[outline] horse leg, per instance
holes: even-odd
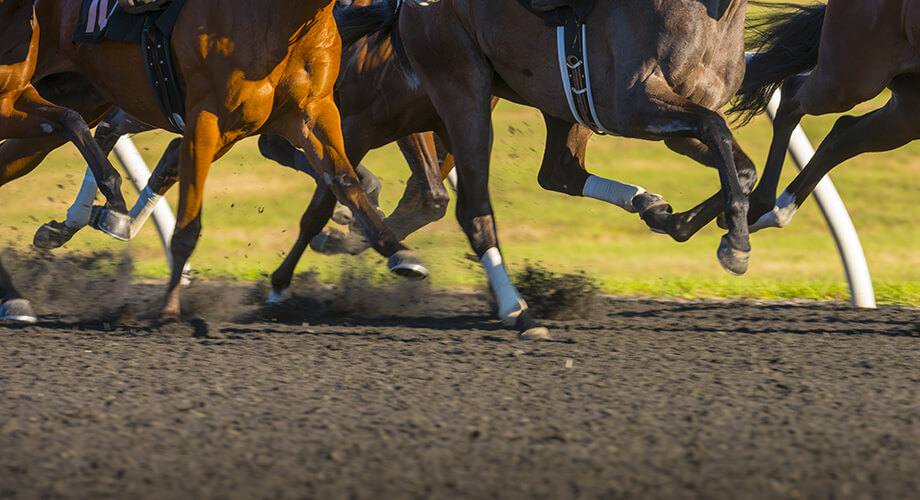
[[[93,140],[89,127],[78,112],[57,106],[42,98],[34,88],[29,87],[20,94],[13,105],[23,115],[20,126],[29,131],[18,137],[35,137],[43,135],[58,135],[73,143],[88,162],[97,180],[100,190],[106,198],[105,208],[115,214],[126,216],[127,212],[126,204],[121,192],[121,177]],[[111,234],[118,238],[121,234]]]
[[[446,213],[449,195],[443,183],[442,170],[437,149],[432,132],[413,134],[401,139],[397,143],[412,172],[407,182],[405,191],[395,210],[385,221],[393,229],[398,238],[402,239],[433,221],[441,219]]]
[[[332,215],[337,200],[329,187],[325,182],[319,181],[310,203],[300,222],[300,233],[293,247],[286,256],[282,264],[272,275],[271,279],[272,289],[267,303],[280,303],[285,299],[297,264],[306,248],[317,234],[321,231]]]
[[[776,202],[776,194],[783,166],[792,134],[805,114],[795,96],[807,77],[801,76],[795,76],[787,79],[784,83],[780,93],[781,97],[780,103],[773,121],[773,135],[762,178],[750,197],[751,205],[747,220],[752,223],[773,209]]]
[[[832,129],[819,146],[810,162],[796,177],[777,199],[776,207],[758,219],[751,227],[751,232],[770,227],[783,227],[787,225],[798,209],[825,175],[837,165],[861,153],[890,151],[920,138],[920,126],[915,118],[920,114],[920,93],[917,89],[920,78],[913,76],[901,76],[891,83],[892,96],[884,107],[859,117],[847,116],[839,118]]]
[[[728,225],[728,233],[723,236],[717,254],[720,263],[730,274],[743,275],[747,270],[750,251],[747,217],[748,201],[740,181],[735,158],[734,138],[723,117],[718,113],[693,103],[672,91],[667,83],[658,78],[650,78],[643,89],[623,97],[617,110],[630,135],[640,136],[650,133],[658,137],[688,137],[697,139],[709,148],[720,176],[722,202]],[[700,214],[711,219],[716,213]]]
[[[23,298],[15,288],[12,282],[12,279],[0,262],[0,321],[10,321],[24,323],[34,323],[38,320],[29,301]]]
[[[672,207],[659,196],[647,193],[639,195],[634,199],[642,218],[653,231],[670,235],[675,241],[685,242],[716,217],[723,214],[724,204],[724,197],[721,190],[690,210],[678,213],[672,213]],[[665,140],[667,146],[674,151],[689,157],[706,166],[716,168],[715,157],[708,146],[696,139],[680,138]],[[732,152],[743,194],[748,196],[757,181],[757,173],[753,163],[733,137],[732,142]],[[724,227],[720,222],[720,227]]]
[[[205,182],[212,162],[228,150],[232,144],[221,132],[216,114],[206,111],[198,111],[191,114],[179,151],[178,171],[179,177],[179,198],[176,227],[171,241],[172,263],[171,276],[161,317],[162,321],[174,321],[180,318],[180,300],[182,272],[199,239],[202,226],[201,215]]]
[[[388,266],[392,272],[406,277],[425,278],[428,272],[416,255],[401,243],[385,223],[382,217],[368,199],[346,155],[338,111],[331,96],[309,103],[305,115],[297,120],[297,125],[288,127],[291,142],[301,147],[310,163],[322,173],[323,178],[339,201],[349,208],[368,237],[372,247],[388,259]]]
[[[67,216],[63,223],[53,220],[41,226],[36,232],[32,244],[38,248],[49,250],[58,248],[67,242],[81,229],[90,223],[97,189],[97,184],[90,167],[87,167],[81,187],[76,198],[67,211]],[[151,130],[152,127],[128,115],[118,108],[114,108],[109,111],[96,128],[94,140],[106,156],[110,154],[121,136]],[[142,191],[138,202],[129,212],[130,221],[128,236],[133,239],[143,222],[137,218],[139,207],[146,205],[149,200],[146,192]]]
[[[590,130],[579,125],[556,118],[544,113],[544,119],[547,129],[545,151],[538,177],[538,182],[544,189],[570,195],[592,198],[618,206],[629,212],[636,212],[632,202],[636,196],[646,192],[643,188],[600,177],[589,173],[585,167],[585,154],[588,141],[592,134]]]

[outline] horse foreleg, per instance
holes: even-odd
[[[12,279],[0,262],[0,321],[10,321],[24,323],[35,323],[37,319],[29,301],[23,298],[15,288],[12,283]]]
[[[127,214],[127,207],[121,191],[121,177],[98,146],[93,140],[89,127],[78,112],[55,105],[41,97],[34,88],[30,87],[19,94],[13,106],[17,112],[15,118],[21,122],[16,126],[24,132],[20,134],[5,134],[9,137],[39,137],[45,135],[58,135],[73,143],[88,162],[98,183],[100,190],[106,198],[105,208],[120,214]]]
[[[657,195],[645,194],[637,196],[635,202],[642,218],[653,231],[667,234],[679,242],[685,242],[715,218],[723,213],[724,205],[724,197],[721,190],[692,209],[684,212],[673,213],[670,205]],[[696,139],[667,139],[666,144],[674,151],[689,157],[706,166],[716,168],[715,158],[708,146]],[[748,195],[756,183],[757,173],[753,163],[733,137],[732,152],[743,194]]]
[[[67,242],[81,229],[90,223],[97,188],[97,184],[91,168],[88,166],[80,189],[75,200],[68,209],[64,223],[53,220],[41,226],[34,235],[33,243],[36,247],[49,250],[58,248]],[[105,115],[96,128],[94,139],[106,156],[110,154],[121,136],[151,130],[152,127],[128,115],[118,108],[113,108]],[[127,237],[133,238],[144,221],[138,221],[136,212],[140,203],[136,203],[129,213],[130,221]],[[146,198],[143,191],[140,198]]]
[[[656,137],[660,138],[685,137],[696,138],[710,149],[719,173],[723,206],[729,231],[723,237],[717,253],[720,264],[729,272],[736,275],[744,274],[747,270],[750,248],[747,219],[748,200],[740,181],[733,148],[734,138],[723,117],[716,112],[695,104],[673,92],[665,81],[657,78],[648,80],[642,91],[623,98],[617,112],[629,117],[630,130],[628,135]],[[706,212],[705,217],[716,215]]]
[[[321,181],[317,185],[310,203],[300,222],[300,233],[293,247],[286,256],[281,266],[273,273],[271,278],[272,290],[267,302],[272,303],[280,303],[287,297],[287,290],[290,285],[296,266],[305,250],[312,240],[322,229],[330,218],[336,203],[336,199],[328,185]]]
[[[312,165],[322,174],[323,179],[330,187],[338,201],[350,209],[367,236],[372,247],[382,255],[389,258],[388,265],[392,272],[408,277],[423,278],[427,276],[428,272],[416,255],[401,243],[384,221],[381,215],[368,199],[353,168],[345,154],[345,148],[341,130],[339,113],[331,96],[310,103],[303,118],[293,127],[289,127],[290,140],[301,147]]]
[[[228,150],[232,142],[227,140],[221,133],[216,115],[207,111],[199,111],[191,116],[179,149],[178,173],[179,177],[179,198],[176,227],[171,242],[172,263],[171,276],[162,313],[162,321],[171,321],[178,320],[180,316],[180,301],[181,283],[183,270],[199,239],[202,226],[201,217],[205,182],[212,162]]]
[[[917,117],[920,112],[920,91],[915,90],[920,79],[912,76],[896,79],[892,84],[892,97],[884,107],[859,117],[847,116],[839,118],[830,132],[821,143],[810,161],[778,198],[775,207],[756,221],[751,227],[751,232],[770,227],[784,227],[826,174],[837,165],[862,153],[890,151],[920,138],[920,127],[917,123]]]

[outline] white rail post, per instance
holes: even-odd
[[[869,270],[863,249],[854,225],[840,196],[829,177],[825,176],[819,183],[814,191],[814,195],[829,226],[841,256],[851,292],[851,302],[854,306],[862,308],[876,308],[876,300]],[[789,146],[789,151],[799,170],[804,169],[814,155],[814,150],[808,138],[800,126],[794,130]],[[772,97],[767,109],[767,115],[773,121],[780,102],[780,95],[778,90]]]
[[[124,135],[117,142],[114,149],[115,155],[124,168],[128,177],[138,190],[142,191],[146,186],[151,174],[145,162],[133,142],[128,136]],[[159,201],[152,214],[155,223],[164,248],[169,268],[172,269],[172,255],[170,249],[171,238],[175,228],[176,220],[165,198]],[[187,263],[183,270],[184,282],[187,278],[190,268]]]

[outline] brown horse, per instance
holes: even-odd
[[[41,97],[31,83],[38,59],[38,44],[40,33],[32,1],[22,0],[0,0],[0,138],[31,138],[35,141],[69,141],[74,143],[100,181],[100,187],[106,198],[106,207],[114,215],[124,214],[126,207],[120,188],[120,177],[93,141],[88,125],[78,113],[50,102]],[[36,320],[30,304],[12,285],[10,277],[0,263],[0,320],[31,322]],[[0,163],[0,186],[24,175],[28,170],[22,162],[7,161]]]
[[[402,245],[369,203],[345,154],[339,116],[332,93],[339,67],[341,44],[333,17],[331,0],[266,0],[255,4],[241,0],[201,0],[187,3],[179,17],[172,37],[172,50],[185,83],[187,122],[183,142],[178,151],[178,179],[180,190],[177,227],[172,240],[173,268],[162,316],[166,320],[178,318],[181,270],[194,248],[200,233],[203,190],[210,164],[241,139],[254,134],[271,133],[281,135],[304,151],[326,181],[311,205],[328,217],[337,198],[353,211],[377,251],[390,258],[388,265],[394,272],[409,276],[425,276],[427,272],[415,256]],[[73,44],[70,39],[78,20],[80,0],[38,0],[35,7],[42,30],[36,77],[63,72],[79,73],[108,100],[143,121],[164,129],[172,129],[148,89],[139,47],[129,44],[107,41],[94,45]],[[31,159],[38,144],[20,143],[0,152],[0,158]],[[0,280],[0,290],[13,289],[9,279]]]
[[[774,91],[782,85],[781,100],[773,125],[774,134],[762,181],[754,191],[750,216],[752,231],[764,228],[785,226],[818,183],[833,167],[861,153],[888,151],[920,138],[920,39],[920,6],[908,0],[878,0],[855,2],[832,0],[826,4],[796,7],[771,14],[757,25],[759,43],[753,48],[761,52],[751,58],[738,101],[731,111],[747,117],[763,111]],[[878,95],[887,87],[892,92],[886,106],[860,117],[846,116],[840,118],[818,148],[810,162],[777,199],[776,194],[780,175],[792,132],[804,116],[843,112]]]
[[[722,240],[718,254],[722,266],[738,275],[746,270],[748,250],[746,194],[753,183],[753,166],[737,145],[718,109],[730,100],[741,81],[744,69],[743,34],[746,1],[665,0],[657,2],[626,0],[596,3],[586,21],[589,56],[600,120],[613,132],[625,136],[666,141],[670,147],[719,169],[724,195],[697,208],[685,217],[700,226],[724,210],[728,215],[729,233]],[[395,1],[366,8],[355,18],[386,31],[398,21],[398,35],[409,61],[445,125],[435,130],[454,154],[459,177],[457,217],[487,272],[498,301],[500,318],[528,335],[542,336],[502,265],[488,191],[489,152],[491,139],[490,104],[492,94],[541,109],[546,117],[549,141],[565,143],[567,138],[586,134],[570,114],[555,58],[556,46],[555,32],[515,0],[444,0],[426,9],[407,9],[394,16]],[[586,195],[595,181],[571,149],[548,169],[541,169],[540,184],[574,195]],[[634,194],[627,204],[641,211],[649,224],[671,233],[675,218],[654,195]]]

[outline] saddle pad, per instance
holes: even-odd
[[[118,4],[118,0],[83,0],[80,18],[73,35],[73,42],[78,43],[97,43],[105,39],[140,44],[146,17],[151,16],[157,28],[169,38],[185,0],[173,0],[164,10],[152,12],[142,15],[135,15],[124,12]]]
[[[564,26],[567,20],[570,16],[566,8],[559,8],[551,11],[545,12],[538,11],[532,8],[530,0],[516,0],[530,12],[544,20],[547,26],[554,26],[552,27]],[[568,8],[574,13],[576,20],[580,23],[584,23],[585,19],[592,9],[597,0],[568,0]],[[616,0],[606,0],[610,2]]]

